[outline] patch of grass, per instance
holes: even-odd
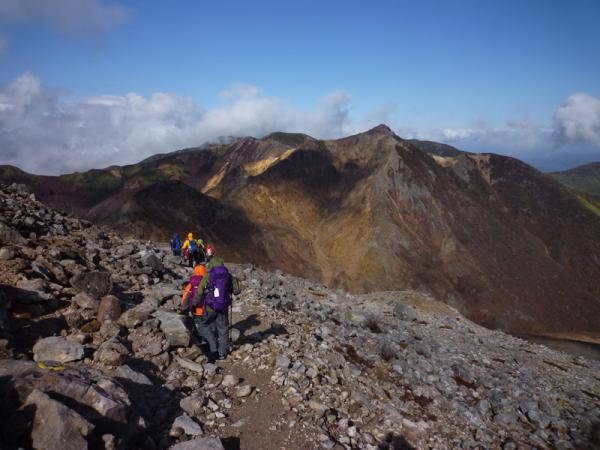
[[[379,349],[379,354],[382,359],[387,362],[388,362],[396,358],[397,354],[396,351],[392,345],[387,342],[384,342]]]
[[[577,197],[581,204],[589,210],[595,214],[600,217],[600,202],[597,202],[582,195],[577,195]]]
[[[369,315],[367,316],[366,316],[363,324],[365,328],[369,329],[371,332],[376,333],[381,333],[382,329],[380,325],[380,321],[378,317],[374,315]]]

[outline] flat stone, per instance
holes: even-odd
[[[200,375],[204,374],[204,369],[203,365],[178,356],[177,357],[176,355],[175,360],[182,368],[198,373]]]
[[[116,368],[115,375],[117,377],[124,378],[129,380],[135,383],[145,385],[151,386],[153,385],[146,375],[143,374],[134,370],[127,365],[123,364]]]
[[[40,340],[33,346],[34,360],[39,362],[46,361],[51,361],[63,363],[82,359],[84,355],[84,349],[82,345],[77,342],[65,339],[61,337],[49,337]]]

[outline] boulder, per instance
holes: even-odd
[[[189,416],[185,413],[175,419],[173,423],[171,428],[170,435],[177,436],[179,432],[178,429],[182,430],[184,434],[192,436],[199,436],[204,434],[202,427],[197,423]]]
[[[160,310],[154,314],[160,321],[160,328],[166,336],[168,342],[171,347],[183,346],[185,347],[189,346],[191,335],[190,331],[186,325],[186,316],[162,310]]]
[[[80,292],[72,298],[72,302],[79,306],[80,308],[85,309],[90,309],[96,311],[99,306],[99,301],[95,298],[89,294],[85,292]]]
[[[31,433],[32,445],[33,449],[56,450],[79,450],[88,448],[86,437],[94,430],[94,426],[77,413],[61,403],[52,399],[40,390],[34,389],[27,398],[26,404],[35,406],[35,413]]]
[[[206,400],[206,399],[203,395],[195,394],[184,398],[180,401],[180,405],[181,409],[187,413],[192,416],[201,416],[203,413],[203,406]]]
[[[148,319],[155,310],[157,308],[150,302],[143,302],[138,305],[124,312],[121,316],[119,320],[120,324],[129,328],[132,328],[140,324]]]
[[[114,367],[122,365],[125,361],[130,351],[122,344],[116,340],[109,340],[100,345],[100,346],[94,355],[94,360],[101,364]]]
[[[123,448],[138,448],[127,446],[127,443],[147,435],[144,424],[137,409],[137,405],[130,400],[128,395],[121,385],[101,371],[88,366],[80,365],[71,367],[63,371],[56,371],[39,368],[33,361],[21,360],[0,359],[0,380],[8,380],[12,390],[23,403],[34,388],[44,392],[50,392],[63,402],[73,408],[88,421],[96,426],[96,431],[112,433],[124,444]]]
[[[109,294],[112,290],[112,282],[110,272],[93,271],[92,272],[82,273],[76,275],[70,279],[70,282],[73,287],[80,292],[86,292],[97,298],[100,298]]]
[[[170,447],[169,446],[169,450],[225,450],[219,438],[215,437],[197,437],[197,438],[176,444]]]
[[[144,266],[149,268],[153,272],[161,272],[164,270],[164,266],[160,259],[153,253],[149,253],[142,256],[141,261]]]
[[[65,339],[61,337],[49,337],[40,340],[33,346],[34,358],[35,361],[51,361],[63,363],[82,359],[84,355],[84,349],[82,345],[77,342]]]
[[[0,260],[4,261],[13,259],[15,256],[15,250],[9,247],[3,247],[1,248],[0,249]]]
[[[23,245],[26,241],[18,232],[4,223],[0,221],[0,244],[18,244]]]
[[[112,295],[107,295],[102,298],[99,305],[97,315],[97,320],[102,323],[108,320],[114,321],[118,320],[121,314],[121,304],[120,300],[116,297]]]

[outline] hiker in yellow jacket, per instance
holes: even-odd
[[[182,247],[184,254],[188,260],[188,264],[190,268],[194,267],[198,263],[200,262],[200,253],[197,241],[193,238],[193,233],[189,232],[187,238]]]

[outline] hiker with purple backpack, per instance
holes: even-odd
[[[215,255],[214,246],[208,245],[206,249],[206,256],[208,260],[206,267],[206,274],[203,278],[198,288],[198,295],[202,295],[203,304],[202,315],[195,317],[196,327],[200,335],[208,342],[211,360],[226,358],[229,351],[229,329],[230,323],[229,312],[233,290],[233,278],[226,267],[223,260]]]

